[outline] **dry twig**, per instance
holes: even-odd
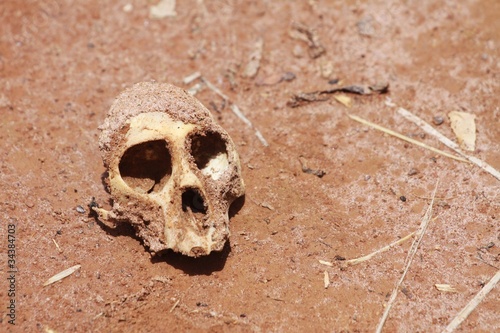
[[[59,253],[62,253],[63,251],[58,244],[54,238],[52,240],[56,247]]]
[[[265,139],[259,130],[255,128],[249,119],[244,115],[236,104],[232,103],[228,96],[223,93],[215,86],[212,83],[202,76],[199,78],[205,83],[207,87],[218,95],[224,100],[230,104],[230,107],[234,114],[243,121],[246,125],[254,130],[256,136],[259,140],[265,147],[269,146],[268,142]]]
[[[201,73],[199,72],[195,72],[183,78],[183,83],[185,84],[189,84],[194,81],[200,78],[201,77]]]
[[[477,306],[495,286],[500,280],[500,269],[492,278],[479,292],[458,314],[449,324],[442,333],[450,333],[454,331],[470,314]]]
[[[485,171],[489,173],[499,180],[500,180],[500,172],[485,162],[473,156],[470,156],[462,152],[457,144],[443,135],[432,127],[432,126],[417,116],[405,109],[399,108],[397,112],[401,115],[408,120],[412,121],[414,123],[427,133],[434,136],[442,143],[453,150],[460,155],[481,168]]]
[[[180,299],[178,299],[171,308],[169,312],[171,313],[178,305],[180,301]]]
[[[432,196],[432,199],[426,212],[417,231],[417,236],[414,240],[410,249],[407,257],[405,261],[405,268],[401,277],[393,291],[384,312],[382,317],[380,320],[375,333],[380,333],[388,317],[390,310],[394,303],[398,293],[398,291],[408,271],[414,257],[417,251],[421,241],[424,235],[430,220],[432,216],[433,208],[434,201],[438,186],[439,180],[436,183]]]
[[[370,259],[377,254],[385,252],[397,245],[402,243],[415,235],[416,232],[413,232],[408,235],[384,247],[365,256],[345,261],[345,265],[350,266],[352,266],[368,260]]]
[[[331,88],[324,90],[315,91],[311,92],[302,92],[292,95],[291,99],[287,103],[288,106],[294,108],[304,105],[308,103],[319,101],[324,101],[328,99],[330,95],[337,93],[346,93],[358,95],[362,95],[383,94],[387,93],[389,89],[389,83],[378,83],[370,86],[365,86],[353,85]]]
[[[467,160],[461,158],[450,154],[430,146],[426,144],[408,137],[401,134],[368,121],[354,115],[349,115],[350,118],[361,123],[369,126],[385,133],[393,136],[421,147],[427,149],[444,156],[463,162],[467,162]]]

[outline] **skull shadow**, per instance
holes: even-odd
[[[230,240],[227,240],[222,250],[218,252],[214,251],[208,255],[195,258],[180,254],[169,249],[161,251],[150,257],[153,264],[164,262],[178,269],[191,276],[200,275],[210,275],[214,272],[220,271],[224,269],[227,259],[231,252]],[[124,236],[130,237],[136,240],[144,246],[144,241],[136,235],[135,229],[129,223],[118,223],[114,228],[102,222],[94,211],[90,208],[89,217],[93,217],[98,225],[109,235],[113,237]],[[241,209],[244,205],[245,201],[245,194],[235,200],[231,205],[229,209],[229,219],[232,219]],[[106,183],[103,179],[103,185],[107,192],[107,187]],[[89,206],[96,205],[93,199]],[[103,178],[107,175],[107,173],[103,173]]]

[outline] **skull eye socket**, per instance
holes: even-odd
[[[172,172],[172,167],[171,156],[165,140],[156,140],[135,145],[127,149],[120,160],[119,166],[119,170],[122,178],[128,186],[137,191],[145,193],[150,193],[158,190],[166,183]]]
[[[203,174],[210,177],[215,180],[218,180],[227,169],[229,165],[226,142],[219,133],[211,132],[207,133],[196,133],[191,139],[191,153],[194,158],[196,164]]]

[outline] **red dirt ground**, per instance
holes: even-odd
[[[500,170],[500,2],[495,0],[435,1],[177,1],[176,16],[160,19],[149,18],[150,1],[102,1],[11,1],[0,3],[0,175],[1,331],[38,332],[373,332],[400,277],[411,241],[404,243],[361,264],[342,270],[337,257],[353,258],[368,254],[416,230],[430,201],[431,192],[439,179],[434,215],[386,323],[385,332],[440,332],[500,268],[500,182],[474,165],[458,162],[383,134],[351,120],[347,114],[354,114],[444,150],[448,149],[386,105],[387,98],[431,123],[435,115],[444,117],[443,125],[432,125],[449,138],[454,138],[447,115],[453,109],[476,114],[477,138],[475,155]],[[230,247],[208,257],[193,259],[170,252],[153,258],[127,224],[112,231],[86,214],[92,197],[107,208],[109,197],[100,178],[105,170],[98,151],[98,129],[116,95],[136,82],[154,80],[191,88],[181,80],[197,70],[236,104],[270,144],[267,148],[212,90],[206,88],[197,95],[234,139],[241,157],[247,190],[243,206],[232,216]],[[332,98],[293,108],[286,105],[293,94],[354,84],[368,85],[380,82],[390,82],[389,94],[364,96],[352,95],[351,109]],[[458,332],[500,332],[500,290],[498,285],[459,327]],[[313,59],[308,43],[293,37],[294,21],[313,31],[326,52]],[[8,224],[15,224],[15,297],[9,297],[8,248]],[[255,78],[241,76],[260,37],[264,43],[259,70]],[[82,269],[58,283],[43,288],[47,278],[78,263]],[[325,170],[323,178],[302,172],[299,156],[312,169]],[[453,284],[459,292],[446,293],[436,290],[435,283]],[[15,326],[9,324],[9,300],[15,299]],[[295,74],[295,80],[276,83],[286,71]],[[325,290],[323,278],[326,270],[331,282]],[[321,265],[318,260],[332,261],[333,267]],[[87,210],[83,215],[76,210],[78,204]],[[328,82],[339,78],[337,86]]]

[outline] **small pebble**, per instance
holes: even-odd
[[[444,122],[444,118],[441,116],[437,116],[433,117],[433,123],[438,126],[442,124]]]
[[[79,213],[83,214],[85,213],[85,209],[80,205],[79,204],[76,208],[76,211]]]
[[[132,11],[133,9],[133,5],[129,3],[129,4],[124,5],[122,9],[124,12],[128,13]]]
[[[305,52],[304,52],[303,48],[299,45],[295,45],[294,49],[293,50],[293,54],[296,58],[300,58],[304,57]]]
[[[373,18],[370,16],[364,18],[356,23],[356,25],[358,29],[358,33],[363,36],[372,37],[375,35],[375,29],[373,23]]]
[[[408,173],[409,176],[412,176],[418,174],[419,171],[415,168],[411,168],[409,172]]]
[[[292,72],[287,72],[283,75],[282,79],[285,81],[290,82],[288,81],[293,81],[296,77],[296,75]]]
[[[440,207],[445,208],[447,209],[451,207],[446,201],[441,200],[437,202],[437,206]]]
[[[405,201],[407,200],[405,196],[400,196],[400,200],[403,202],[407,202]]]
[[[328,81],[328,84],[335,85],[333,84],[338,84],[340,80],[336,78],[337,79],[332,79]]]

